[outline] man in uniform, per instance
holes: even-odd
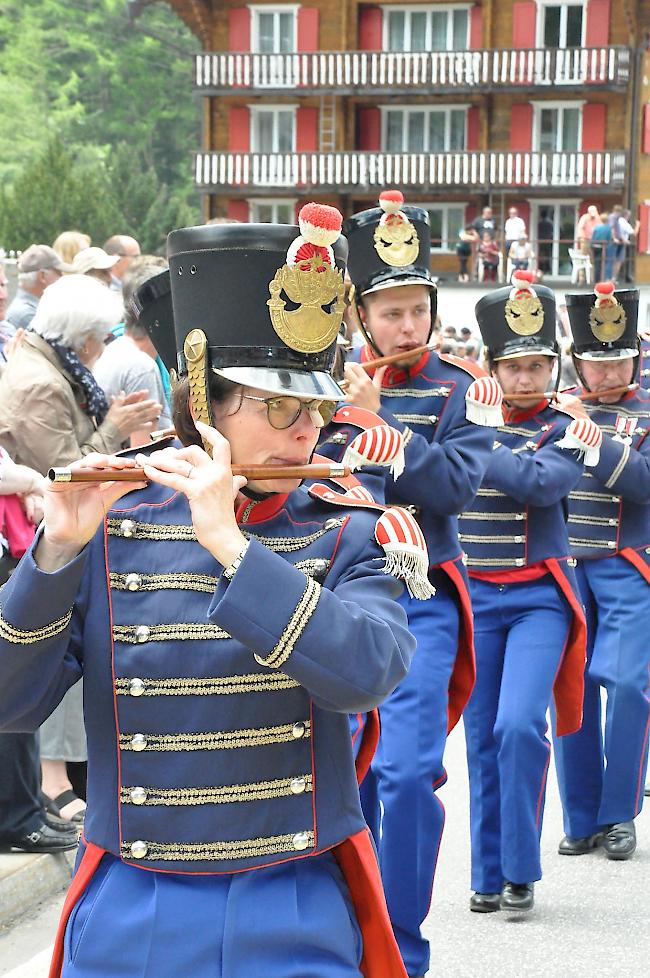
[[[599,465],[584,472],[583,479],[569,497],[569,536],[573,554],[578,560],[577,574],[587,617],[588,653],[582,729],[555,742],[555,753],[566,835],[559,844],[560,854],[581,855],[602,844],[609,859],[628,860],[637,848],[634,819],[642,808],[644,777],[647,763],[650,704],[648,698],[650,598],[650,391],[626,389],[637,377],[639,357],[637,322],[639,295],[637,290],[615,291],[612,282],[596,284],[593,294],[570,294],[566,297],[573,338],[573,355],[584,392],[595,392],[584,404],[589,416],[604,432]],[[601,712],[601,688],[608,694],[603,736]]]
[[[387,424],[403,432],[405,469],[399,477],[387,476],[386,501],[415,507],[430,552],[429,580],[436,594],[423,602],[405,595],[400,598],[419,646],[409,675],[380,709],[382,735],[370,775],[376,777],[376,796],[372,780],[366,788],[365,812],[378,844],[381,870],[393,926],[409,976],[423,976],[429,967],[429,943],[421,934],[421,924],[427,915],[444,821],[444,809],[434,792],[447,780],[442,760],[448,730],[458,719],[475,681],[472,628],[466,576],[458,539],[457,514],[469,505],[479,487],[492,446],[492,431],[467,420],[468,402],[476,400],[478,367],[428,350],[414,358],[410,351],[429,342],[436,313],[436,289],[430,274],[430,229],[426,210],[404,205],[400,191],[384,191],[379,206],[353,215],[343,225],[350,246],[349,273],[355,288],[361,327],[367,341],[359,356],[364,364],[384,355],[404,354],[395,365],[369,372],[358,363],[346,364],[347,402],[378,413]],[[379,831],[379,800],[383,806],[383,820]]]

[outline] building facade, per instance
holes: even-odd
[[[203,145],[194,155],[195,182],[204,199],[204,217],[227,216],[241,220],[293,222],[298,208],[312,196],[337,205],[346,214],[374,204],[381,189],[397,185],[409,201],[426,207],[431,214],[433,269],[443,276],[456,270],[458,233],[489,204],[502,228],[509,208],[516,205],[537,251],[544,249],[547,271],[556,278],[571,275],[568,250],[574,246],[577,220],[591,203],[608,213],[617,203],[632,210],[632,224],[640,222],[635,249],[637,281],[650,281],[650,58],[645,49],[650,22],[650,0],[484,0],[480,2],[368,3],[356,0],[309,0],[310,6],[266,0],[245,5],[241,0],[174,0],[173,5],[201,42],[194,64],[194,89],[203,105]]]

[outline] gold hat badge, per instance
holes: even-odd
[[[532,286],[534,279],[534,273],[526,270],[518,270],[513,273],[512,280],[513,288],[505,305],[504,315],[508,326],[516,334],[522,336],[534,335],[542,329],[544,322],[544,313],[542,303]]]
[[[374,247],[381,260],[392,267],[403,267],[413,264],[419,255],[420,245],[416,229],[401,208],[404,202],[403,194],[397,190],[388,190],[382,192],[379,197],[379,205],[383,212],[381,219],[374,233]]]
[[[602,342],[612,342],[618,340],[625,332],[627,320],[625,311],[614,295],[615,287],[612,282],[599,282],[594,287],[594,292],[596,296],[595,302],[590,311],[589,321],[592,332],[597,339]]]
[[[343,274],[336,266],[332,246],[341,234],[342,215],[336,208],[316,203],[308,203],[302,207],[298,217],[301,235],[296,238],[288,250],[286,264],[281,267],[269,284],[270,298],[267,302],[272,324],[276,332],[287,346],[302,353],[317,353],[329,347],[336,339],[345,307]]]

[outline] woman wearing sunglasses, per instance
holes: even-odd
[[[339,212],[313,205],[296,244],[294,228],[265,225],[205,226],[174,232],[169,237],[170,271],[180,378],[175,391],[175,425],[182,444],[128,457],[86,456],[84,463],[98,468],[143,465],[148,485],[75,483],[48,490],[43,528],[2,594],[0,630],[0,725],[35,729],[83,673],[89,757],[87,816],[77,869],[63,915],[51,974],[69,978],[171,978],[180,974],[201,978],[393,978],[405,974],[394,942],[358,797],[347,713],[373,709],[403,678],[415,647],[396,597],[403,589],[374,538],[384,517],[345,496],[346,486],[309,486],[289,481],[249,481],[232,475],[231,463],[307,463],[341,393],[329,373],[340,319],[345,245],[335,232]]]

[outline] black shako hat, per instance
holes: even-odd
[[[379,206],[353,214],[344,222],[343,229],[349,244],[348,274],[359,298],[371,292],[403,285],[424,284],[432,289],[432,318],[436,311],[436,287],[431,277],[430,268],[431,235],[428,213],[422,208],[404,205],[404,196],[399,190],[386,190],[379,195]]]
[[[639,289],[616,290],[613,282],[602,282],[595,285],[593,293],[568,293],[565,298],[573,339],[573,353],[578,359],[604,361],[637,356],[639,351],[637,332]]]
[[[147,280],[135,290],[129,301],[130,311],[140,325],[144,326],[156,350],[168,371],[177,370],[177,356],[169,269],[165,269]]]
[[[534,275],[530,271],[515,271],[512,277],[512,287],[500,288],[482,297],[475,307],[476,319],[485,345],[492,360],[497,360],[524,356],[536,353],[552,356],[558,356],[558,346],[556,338],[556,306],[554,292],[541,284],[533,287]]]

